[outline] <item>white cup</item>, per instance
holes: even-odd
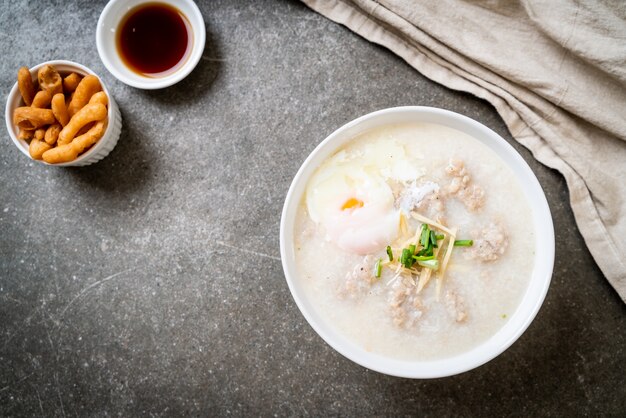
[[[206,35],[203,17],[197,5],[191,0],[158,0],[157,3],[162,3],[176,8],[186,16],[191,27],[192,49],[184,64],[173,72],[161,77],[150,77],[139,74],[128,67],[122,60],[119,54],[116,42],[116,33],[122,20],[130,10],[144,3],[156,3],[149,0],[111,0],[104,8],[99,18],[96,33],[96,44],[99,55],[103,63],[110,73],[123,83],[141,89],[158,89],[170,86],[182,80],[194,69],[201,58],[204,49]]]
[[[116,145],[120,136],[122,123],[122,119],[117,105],[111,94],[102,80],[100,80],[103,90],[108,95],[108,125],[104,134],[100,140],[88,150],[73,160],[65,163],[49,164],[41,160],[34,160],[39,163],[57,166],[84,166],[89,165],[101,160],[109,154]],[[13,123],[13,115],[15,108],[24,105],[18,86],[16,82],[11,90],[7,99],[5,111],[5,117],[7,129],[13,142],[21,152],[30,158],[29,145],[26,141],[18,139],[19,128]],[[29,70],[33,79],[37,79],[37,73],[40,68],[46,65],[51,65],[63,76],[67,75],[74,72],[82,76],[90,74],[98,76],[92,70],[80,64],[71,61],[63,60],[56,60],[42,63],[35,66]]]

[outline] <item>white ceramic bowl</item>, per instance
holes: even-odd
[[[120,136],[122,123],[122,119],[117,104],[101,78],[100,80],[103,90],[108,95],[108,125],[104,135],[95,145],[72,161],[64,163],[53,164],[49,164],[41,160],[33,160],[43,164],[58,166],[84,166],[92,164],[106,157],[116,145]],[[32,159],[29,153],[29,145],[26,141],[18,139],[19,129],[13,123],[13,113],[14,109],[24,104],[16,82],[10,92],[7,101],[5,111],[5,117],[7,129],[14,144],[27,156]],[[31,68],[31,76],[36,80],[38,70],[45,65],[51,65],[63,76],[75,72],[83,76],[88,74],[97,75],[90,69],[80,64],[71,61],[61,60],[55,60],[42,63]]]
[[[500,136],[485,126],[465,116],[441,109],[425,107],[397,107],[374,112],[348,123],[331,134],[310,154],[297,173],[288,192],[281,217],[280,236],[281,258],[287,282],[296,304],[313,329],[332,347],[347,358],[369,369],[395,376],[414,378],[437,378],[461,373],[477,367],[496,357],[516,341],[527,328],[536,315],[546,295],[551,279],[554,261],[554,234],[552,220],[547,201],[538,180],[521,156]],[[523,191],[531,206],[536,239],[535,265],[530,282],[517,309],[501,329],[489,339],[478,346],[456,356],[430,361],[403,361],[368,352],[339,333],[329,324],[319,317],[303,290],[295,263],[294,228],[297,209],[303,198],[308,180],[322,162],[356,136],[364,132],[381,126],[407,122],[419,122],[440,124],[468,134],[489,147],[511,168],[520,181]]]
[[[96,44],[99,55],[104,65],[117,79],[126,84],[141,89],[158,89],[170,86],[182,80],[194,69],[201,58],[204,49],[206,35],[203,17],[197,5],[191,0],[111,0],[104,8],[98,21],[96,33]],[[154,78],[141,75],[128,68],[119,55],[116,44],[116,31],[121,21],[128,11],[143,3],[163,3],[174,7],[181,11],[187,18],[191,26],[192,32],[192,50],[185,63],[175,71],[163,77]]]

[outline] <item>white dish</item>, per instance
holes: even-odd
[[[308,157],[296,175],[288,192],[282,214],[280,236],[281,256],[286,279],[295,301],[304,316],[317,333],[337,351],[351,360],[367,368],[390,375],[413,378],[432,378],[448,376],[464,372],[479,366],[496,357],[516,341],[532,322],[544,300],[550,283],[554,261],[554,234],[551,214],[544,194],[535,176],[521,156],[501,137],[485,126],[469,118],[446,110],[424,107],[400,107],[383,110],[366,115],[343,126],[326,138]],[[505,324],[488,340],[469,350],[448,358],[425,361],[410,361],[393,359],[367,351],[336,331],[332,325],[325,322],[315,311],[311,303],[306,297],[298,277],[294,245],[294,229],[297,210],[303,198],[308,181],[319,165],[359,134],[383,126],[408,122],[419,122],[443,125],[468,134],[494,151],[511,169],[519,180],[531,208],[536,240],[535,246],[537,250],[532,277],[518,307]]]
[[[96,44],[99,55],[104,65],[112,75],[125,84],[142,89],[158,89],[170,86],[182,80],[195,68],[202,56],[205,44],[206,33],[203,17],[197,5],[191,0],[161,0],[157,1],[143,0],[111,0],[104,8],[98,21],[96,32]],[[137,6],[145,3],[163,3],[175,7],[187,17],[192,29],[193,40],[191,53],[184,64],[174,72],[165,76],[152,78],[140,75],[126,66],[119,55],[116,44],[116,31],[127,12]]]
[[[104,135],[95,145],[72,161],[64,163],[53,164],[49,164],[41,160],[33,160],[43,164],[57,166],[84,166],[92,164],[101,160],[107,156],[117,144],[121,133],[122,119],[117,104],[101,78],[100,80],[103,90],[108,95],[108,125]],[[23,104],[23,100],[21,96],[16,82],[11,90],[7,99],[5,113],[6,127],[13,142],[23,154],[32,159],[29,152],[29,145],[26,141],[18,139],[18,129],[13,123],[13,110]],[[67,75],[74,71],[83,76],[88,74],[97,75],[90,69],[80,64],[71,61],[63,60],[56,60],[42,63],[31,68],[30,71],[33,79],[36,79],[38,70],[45,65],[51,65],[62,75]]]

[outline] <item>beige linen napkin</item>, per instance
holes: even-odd
[[[308,6],[334,21],[344,25],[365,38],[390,49],[427,77],[452,89],[469,92],[490,102],[498,111],[515,139],[531,150],[536,159],[563,174],[569,188],[571,205],[579,228],[593,256],[606,277],[626,303],[626,143],[626,2],[622,0],[607,1],[589,0],[491,0],[471,1],[449,0],[424,1],[414,0],[303,0]]]

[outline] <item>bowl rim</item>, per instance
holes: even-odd
[[[112,75],[124,84],[140,89],[151,90],[169,87],[179,82],[189,75],[197,65],[201,58],[204,50],[206,39],[206,29],[202,14],[196,3],[190,0],[137,0],[137,3],[130,6],[131,9],[145,3],[162,3],[178,8],[183,2],[192,10],[193,16],[186,16],[193,31],[193,43],[192,50],[187,60],[178,70],[162,78],[141,77],[137,79],[128,76],[131,70],[125,67],[121,68],[110,57],[105,46],[109,42],[115,43],[115,36],[111,37],[110,32],[105,25],[105,21],[110,18],[119,23],[126,13],[111,17],[115,7],[120,3],[124,3],[127,0],[110,0],[103,9],[98,20],[96,30],[96,45],[99,56],[103,64]]]
[[[444,109],[422,106],[403,106],[379,110],[360,117],[345,124],[326,137],[309,155],[296,173],[287,193],[281,216],[280,229],[280,249],[282,266],[290,292],[299,309],[309,324],[324,341],[346,358],[366,368],[392,376],[424,379],[445,377],[469,371],[495,358],[518,340],[536,316],[545,299],[551,280],[554,265],[555,245],[553,222],[546,197],[537,178],[521,155],[502,137],[484,125],[466,116]],[[293,251],[293,236],[296,211],[303,197],[306,184],[318,165],[352,139],[360,126],[383,118],[404,115],[408,118],[416,117],[415,122],[421,122],[420,118],[430,117],[442,120],[441,124],[462,131],[458,126],[467,127],[473,137],[485,143],[482,138],[486,139],[490,148],[513,170],[523,189],[533,213],[533,219],[536,231],[541,230],[541,234],[536,234],[536,244],[541,244],[541,251],[535,251],[535,264],[530,281],[518,305],[505,324],[490,338],[469,350],[446,358],[424,361],[395,360],[385,356],[368,352],[334,330],[309,306],[305,296],[297,287],[297,270],[295,266]],[[388,122],[376,126],[392,124]],[[476,138],[476,132],[482,137]],[[529,189],[533,194],[528,196]],[[512,161],[516,166],[511,166]]]
[[[22,153],[26,155],[30,160],[45,165],[58,167],[77,166],[98,152],[104,145],[105,141],[103,141],[113,124],[111,118],[115,116],[112,110],[116,105],[115,102],[102,78],[89,68],[81,64],[67,60],[51,60],[36,65],[29,68],[32,77],[36,77],[38,69],[46,65],[52,65],[56,70],[58,66],[71,67],[82,76],[87,75],[95,75],[100,81],[103,90],[107,95],[109,102],[107,109],[107,115],[109,122],[105,131],[102,137],[95,145],[72,161],[62,163],[52,164],[46,162],[42,160],[35,160],[30,155],[27,141],[17,139],[16,132],[17,128],[13,122],[13,112],[15,108],[11,105],[17,101],[18,105],[23,102],[18,87],[17,80],[13,85],[7,97],[5,108],[5,119],[7,130],[12,141]],[[61,72],[65,72],[69,70],[62,69]]]

